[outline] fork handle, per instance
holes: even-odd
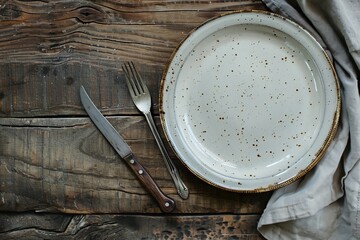
[[[149,113],[144,113],[145,117],[157,143],[159,147],[161,153],[165,161],[166,166],[174,182],[176,188],[179,195],[182,199],[187,199],[189,195],[189,192],[187,187],[184,183],[180,177],[178,172],[169,155],[168,154],[157,129],[155,123],[151,114],[151,112],[147,112]]]

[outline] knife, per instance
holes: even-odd
[[[135,157],[132,151],[128,145],[113,126],[108,121],[101,113],[96,107],[88,95],[83,86],[81,86],[80,91],[80,95],[81,101],[86,111],[90,117],[93,122],[100,131],[112,146],[115,150],[133,171],[143,185],[147,190],[156,200],[160,207],[161,211],[168,213],[174,210],[175,206],[174,200],[166,196],[160,189],[150,175],[146,170],[138,161]]]

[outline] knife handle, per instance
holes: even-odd
[[[136,158],[132,156],[131,158],[125,159],[128,164],[130,167],[134,172],[142,184],[154,198],[155,198],[159,205],[161,210],[166,213],[169,213],[173,211],[175,207],[175,203],[174,200],[166,196],[160,189],[151,176],[145,169],[137,160]]]

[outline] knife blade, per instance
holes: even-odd
[[[93,122],[115,150],[133,171],[139,180],[142,184],[147,190],[155,199],[159,205],[161,210],[168,213],[174,210],[175,206],[174,200],[165,195],[160,189],[151,176],[135,157],[131,149],[118,132],[111,124],[101,113],[94,104],[87,93],[84,87],[81,85],[80,91],[80,95],[81,101],[86,111]]]

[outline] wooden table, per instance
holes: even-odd
[[[59,239],[80,238],[101,239],[105,238],[116,239],[198,238],[263,239],[256,229],[258,219],[272,193],[250,194],[228,192],[208,185],[191,173],[169,149],[171,155],[190,191],[190,198],[184,201],[178,196],[156,144],[144,119],[131,101],[120,66],[125,61],[133,61],[146,80],[152,94],[153,102],[152,109],[160,130],[158,92],[163,70],[172,52],[184,37],[194,28],[206,20],[222,13],[244,9],[256,9],[267,10],[260,0],[244,1],[111,1],[77,1],[63,0],[41,1],[9,1],[0,1],[0,239],[14,238],[35,239],[52,238]],[[176,201],[176,210],[170,214],[162,214],[154,200],[144,189],[89,119],[80,103],[79,90],[81,84],[85,86],[97,106],[123,136],[163,191]]]

